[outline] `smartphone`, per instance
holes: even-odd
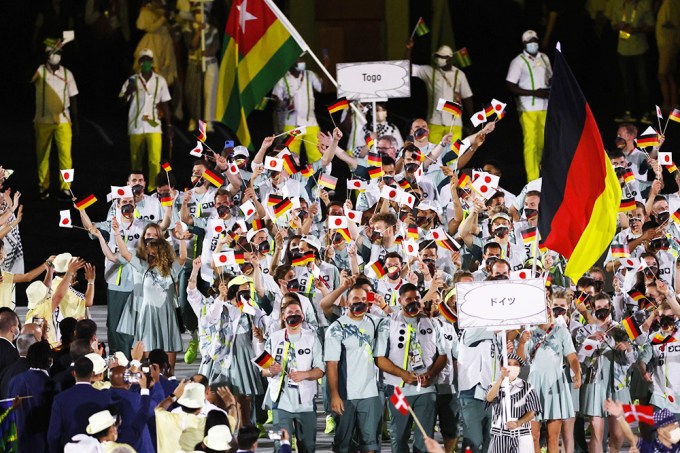
[[[270,430],[269,429],[268,434],[269,439],[276,440],[281,440],[281,431],[274,431]]]

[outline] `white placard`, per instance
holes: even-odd
[[[401,98],[410,97],[410,62],[406,60],[397,60],[393,61],[364,62],[356,63],[341,63],[336,65],[338,88],[338,97],[345,97],[350,100],[356,100],[369,101],[375,98]]]
[[[458,319],[458,328],[476,328],[497,327],[501,329],[507,326],[530,325],[547,323],[545,287],[543,279],[528,279],[519,281],[512,281],[508,280],[461,283],[456,284]]]

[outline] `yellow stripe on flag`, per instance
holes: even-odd
[[[240,81],[248,80],[252,81],[269,61],[272,55],[271,49],[279,49],[290,38],[290,34],[286,29],[281,22],[277,20],[270,26],[262,37],[238,63],[238,75]],[[246,89],[248,85],[240,86],[240,92],[243,93]],[[260,58],[265,55],[268,58]]]
[[[218,83],[218,93],[216,103],[216,111],[220,115],[224,114],[230,98],[236,78],[235,77],[236,73],[231,65],[225,62],[232,60],[238,65],[238,50],[235,41],[229,38],[227,47],[223,55],[223,58],[219,67],[219,73],[218,80],[223,81],[224,82]]]
[[[604,190],[595,202],[589,222],[579,240],[565,268],[565,274],[575,282],[584,275],[587,271],[608,248],[616,232],[616,223],[618,210],[621,198],[621,188],[609,159],[605,159],[606,173]]]

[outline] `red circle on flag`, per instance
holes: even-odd
[[[484,193],[488,191],[488,187],[484,185],[483,184],[480,188],[480,190],[483,194]]]
[[[485,183],[489,184],[491,183],[491,179],[489,175],[485,176],[484,181]]]
[[[396,195],[396,191],[393,190],[389,192],[389,196],[390,198],[394,198]]]
[[[64,218],[63,220],[62,218],[62,224],[66,225],[70,223],[70,220],[68,218]]]
[[[634,262],[633,261],[629,259],[629,260],[626,261],[627,264],[631,266],[635,265],[634,264]]]
[[[119,188],[117,192],[118,195],[123,196],[125,193],[124,189]]]
[[[675,399],[672,395],[668,395],[668,398],[669,402],[674,403],[675,403]]]
[[[407,248],[409,253],[412,253],[413,251],[413,246],[409,244]]]
[[[526,279],[527,277],[527,276],[526,272],[520,272],[519,277],[522,279]]]
[[[338,226],[342,224],[342,219],[338,218],[336,219],[335,220],[335,225],[339,225]]]
[[[435,239],[439,239],[439,233],[437,232],[433,232],[433,238]]]
[[[227,261],[227,257],[224,255],[220,255],[219,257],[219,261],[223,263],[225,263]]]
[[[217,225],[216,227],[215,225],[215,231],[219,233],[220,232],[224,229],[223,228],[221,225]]]
[[[249,216],[253,214],[253,210],[251,209],[249,209],[246,213],[247,216]]]
[[[482,120],[485,118],[484,115],[482,115],[481,113],[477,115],[477,119],[481,121]]]
[[[347,216],[351,219],[354,219],[355,218],[355,214],[352,212],[348,212]]]
[[[593,345],[587,344],[589,345],[587,345],[583,348],[588,351],[593,349]]]
[[[67,172],[65,172],[63,176],[64,176],[64,179],[68,179],[70,178],[70,174]]]
[[[501,109],[501,105],[499,104],[498,104],[494,106],[494,109],[498,111],[502,110]]]
[[[234,165],[232,165],[231,168],[232,173],[236,173],[238,170],[238,168]]]

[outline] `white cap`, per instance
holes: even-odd
[[[57,255],[53,261],[54,271],[58,273],[63,273],[67,272],[69,263],[70,263],[73,257],[70,253],[62,253]]]
[[[178,404],[191,409],[195,409],[202,408],[205,403],[205,386],[199,383],[189,382],[185,387],[181,397],[177,401]]]
[[[533,30],[528,30],[523,33],[522,38],[522,42],[525,43],[530,41],[534,39],[538,41],[538,36],[536,32]]]
[[[500,218],[506,219],[509,222],[513,221],[512,220],[510,216],[504,212],[498,212],[491,217],[491,223],[497,219]]]
[[[416,207],[416,209],[421,210],[430,210],[434,212],[439,215],[441,212],[440,206],[439,205],[436,201],[432,200],[422,200]]]
[[[453,55],[453,51],[450,47],[446,45],[442,45],[436,52],[436,56],[437,55],[444,57],[452,57]]]
[[[249,153],[247,147],[240,145],[238,145],[233,148],[233,156],[242,156],[247,158],[249,157]]]
[[[118,351],[114,353],[115,357],[119,366],[127,367],[129,363],[128,359],[122,351]]]
[[[99,354],[95,353],[90,353],[84,356],[89,359],[93,364],[93,374],[97,375],[102,373],[106,371],[107,365],[105,361]],[[97,432],[99,431],[94,431]]]
[[[217,451],[225,451],[229,450],[232,437],[231,431],[227,425],[215,425],[208,430],[207,436],[204,437],[203,442],[207,448]]]
[[[252,229],[248,231],[247,230],[246,237],[247,241],[250,242],[251,242],[254,236],[260,231],[266,230],[264,229],[266,228],[262,228],[260,229]]]
[[[303,235],[300,241],[306,243],[320,252],[321,250],[321,244],[318,238],[314,236],[308,235]]]
[[[89,423],[86,428],[86,433],[92,435],[101,432],[105,430],[115,424],[116,420],[107,409],[102,411],[98,412],[89,417]]]
[[[34,281],[28,286],[26,290],[26,294],[28,301],[28,309],[31,310],[37,306],[47,297],[48,293],[48,289],[42,281]]]
[[[153,51],[149,48],[145,48],[141,50],[138,55],[138,59],[140,59],[143,57],[148,57],[152,59],[154,58],[154,56]]]

